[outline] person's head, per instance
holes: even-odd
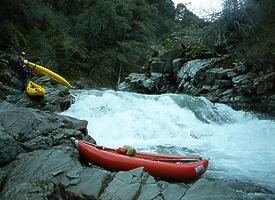
[[[26,54],[23,50],[21,53],[21,56],[25,56]]]

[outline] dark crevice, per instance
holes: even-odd
[[[73,194],[69,192],[64,188],[60,186],[56,186],[53,188],[55,188],[53,192],[49,195],[46,197],[50,200],[61,200],[59,199],[66,200],[84,200],[87,198],[80,198],[80,197]]]
[[[107,187],[108,187],[109,183],[110,183],[115,179],[115,175],[111,174],[108,174],[110,175],[106,177],[103,181],[103,183],[100,189],[99,194],[98,196],[101,197],[101,196],[104,192]]]
[[[143,174],[143,176],[141,180],[139,188],[136,194],[133,199],[134,200],[138,200],[141,193],[141,191],[146,182],[150,176],[151,175],[146,174]],[[146,176],[146,178],[143,177]]]

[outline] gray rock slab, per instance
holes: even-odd
[[[140,185],[139,183],[135,183],[129,184],[117,178],[114,178],[112,182],[110,183],[109,184],[100,198],[100,199],[109,200],[116,199],[120,200],[125,199],[134,199],[134,198],[138,193]]]
[[[212,85],[215,81],[216,77],[216,74],[218,70],[219,69],[215,68],[213,69],[207,70],[205,74],[205,80],[206,84]]]
[[[110,172],[109,172],[105,170],[90,168],[83,169],[79,168],[75,168],[77,169],[72,172],[68,172],[67,177],[69,176],[69,186],[67,190],[72,194],[79,197],[83,198],[92,199],[98,199],[104,186],[106,179],[107,181],[110,177]],[[72,180],[79,180],[75,183],[77,184],[72,184]]]
[[[0,166],[2,166],[16,159],[17,156],[21,153],[25,152],[25,150],[21,147],[19,143],[12,138],[7,139],[0,136]]]
[[[240,76],[233,77],[232,82],[235,84],[237,84],[242,81],[246,79],[247,79],[247,75],[243,75],[245,74],[241,75],[238,75]]]
[[[168,200],[172,199],[175,200],[179,200],[183,197],[187,190],[186,188],[179,186],[181,185],[175,184],[167,184],[167,185],[162,191],[162,195],[164,199],[164,200]]]
[[[146,185],[156,185],[156,182],[153,177],[146,173],[144,173],[143,168],[138,168],[133,170],[127,171],[122,171],[115,173],[114,174],[114,179],[109,182],[103,193],[100,197],[102,199],[120,199],[125,200],[138,198],[143,195],[144,196],[141,191],[141,187],[145,184]]]
[[[149,78],[142,74],[133,73],[126,77],[125,80],[118,86],[118,90],[124,91],[137,92],[147,94],[151,94],[162,93],[168,90],[168,81],[165,76],[161,73],[151,73],[151,77]]]
[[[85,120],[81,120],[56,114],[52,114],[34,109],[29,108],[17,107],[11,104],[3,101],[0,105],[0,118],[2,129],[6,131],[7,134],[9,134],[18,141],[23,142],[31,140],[39,136],[45,136],[57,129],[62,128],[75,129],[80,131],[86,128],[88,122]],[[70,135],[75,135],[70,133],[67,131]]]
[[[196,200],[203,200],[207,199],[216,200],[239,200],[240,198],[235,190],[230,187],[226,184],[220,181],[209,181],[204,179],[200,179],[188,190],[182,199],[183,200],[191,200],[189,199]]]
[[[148,184],[144,185],[141,189],[140,194],[138,200],[151,200],[156,198],[161,195],[161,193],[160,189],[157,184]]]
[[[202,70],[206,70],[205,71],[212,67],[212,65],[215,60],[216,59],[206,59],[200,60],[202,59],[196,59],[198,60],[193,60],[186,63],[185,63],[179,71],[177,75],[178,78],[181,79],[185,78],[186,77],[191,77],[191,79],[195,77],[198,72]]]
[[[74,160],[59,150],[49,150],[45,151],[41,150],[42,151],[37,151],[26,154],[21,154],[18,156],[18,160],[12,163],[13,168],[7,178],[2,194],[4,199],[13,199],[12,197],[22,190],[25,191],[27,186],[28,189],[32,186],[40,188],[44,185],[49,185],[49,180],[55,176],[62,174],[74,166],[75,164]],[[25,198],[29,195],[32,191],[27,189],[27,191]],[[47,194],[53,192],[45,190],[42,194]],[[19,197],[14,199],[20,199]]]
[[[232,69],[218,69],[220,70],[216,72],[216,78],[221,80],[228,79],[228,73],[232,72],[234,70]]]

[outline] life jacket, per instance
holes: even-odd
[[[25,63],[24,62],[25,58],[24,57],[20,55],[18,58],[16,67],[17,69],[16,70],[20,73],[29,73],[29,71]]]

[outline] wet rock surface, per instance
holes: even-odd
[[[258,186],[245,184],[240,182],[231,184],[222,180],[210,180],[207,175],[193,183],[171,183],[155,179],[140,168],[131,171],[123,172],[111,172],[103,169],[91,164],[82,164],[77,150],[70,140],[71,137],[80,139],[91,140],[91,137],[86,135],[87,121],[42,111],[35,109],[19,107],[6,102],[0,102],[0,194],[0,199],[161,199],[165,200],[176,199],[206,199],[203,197],[211,197],[211,199],[241,199],[249,193],[257,192],[263,197],[274,198],[273,192],[267,189]],[[244,195],[239,191],[244,191]]]
[[[155,71],[166,75],[162,77],[161,82],[151,81],[150,88],[164,88],[166,89],[154,90],[149,90],[144,85],[145,77],[142,81],[141,78],[145,75],[139,74],[137,79],[137,76],[132,74],[128,76],[118,89],[125,91],[131,91],[149,94],[157,94],[169,92],[185,93],[197,96],[204,96],[214,103],[224,103],[229,105],[236,109],[242,109],[262,113],[270,117],[275,118],[275,107],[273,98],[275,91],[275,75],[274,68],[270,64],[263,70],[257,70],[262,67],[250,66],[250,64],[239,60],[233,60],[231,55],[220,55],[216,58],[214,54],[206,54],[202,51],[198,51],[198,56],[192,56],[192,47],[189,51],[181,54],[170,54],[172,55],[161,54],[155,58],[152,66],[152,78]]]
[[[42,111],[37,109],[18,107],[12,104],[5,102],[0,102],[0,194],[0,199],[164,199],[199,199],[206,196],[216,199],[240,199],[243,197],[239,190],[252,193],[256,191],[264,197],[274,197],[272,191],[253,185],[246,185],[242,183],[229,184],[221,180],[208,180],[207,175],[203,177],[198,181],[193,183],[171,183],[155,179],[147,173],[144,173],[142,168],[137,169],[125,172],[111,172],[103,169],[91,164],[82,164],[78,151],[72,143],[70,139],[72,137],[80,139],[91,140],[92,138],[86,135],[87,121]]]
[[[15,63],[14,59],[11,59],[10,64],[8,61],[1,59],[0,62],[1,67],[0,70],[0,100],[4,100],[18,106],[36,108],[42,110],[53,112],[61,112],[67,110],[75,100],[66,87],[61,85],[57,85],[51,82],[50,78],[46,77],[39,77],[32,75],[28,79],[38,84],[43,86],[46,90],[46,94],[41,97],[32,97],[27,95],[25,91],[21,91],[20,87],[21,83],[19,76],[14,68],[16,64]]]
[[[66,110],[73,104],[75,100],[74,98],[66,87],[61,85],[53,85],[50,83],[50,79],[46,77],[42,77],[40,78],[32,78],[32,81],[43,86],[46,90],[46,94],[43,96],[34,96],[32,97],[27,95],[26,92],[22,92],[16,91],[16,89],[13,90],[16,92],[7,95],[7,101],[18,106],[36,108],[42,110],[53,112],[61,112]]]
[[[0,123],[1,121],[0,130],[0,142],[1,150],[0,162],[1,166],[2,166],[16,159],[17,156],[22,153],[32,151],[38,149],[48,149],[52,147],[63,143],[67,138],[79,136],[86,131],[87,121],[83,120],[79,120],[65,116],[61,116],[56,114],[52,114],[37,110],[33,109],[28,109],[21,107],[17,107],[9,103],[5,102],[0,102]]]
[[[151,77],[147,77],[143,74],[131,73],[125,80],[125,81],[118,86],[118,90],[123,91],[128,91],[140,93],[149,94],[158,94],[163,93],[168,91],[168,82],[164,74],[158,73],[152,73]]]

